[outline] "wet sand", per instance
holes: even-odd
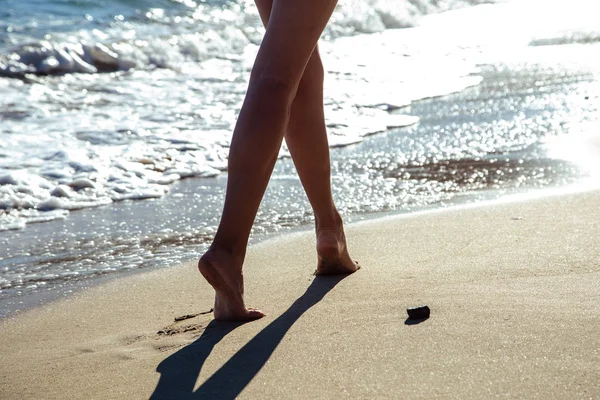
[[[370,221],[347,227],[353,257],[360,261],[363,269],[345,278],[314,278],[314,240],[312,232],[289,235],[252,246],[246,263],[247,303],[268,312],[262,320],[242,325],[211,322],[210,313],[174,322],[175,317],[210,311],[213,293],[190,264],[117,280],[2,321],[0,327],[0,399],[45,399],[250,398],[482,398],[575,399],[600,398],[600,246],[600,190],[503,203],[493,203]],[[423,304],[431,307],[431,318],[417,323],[407,321],[406,308]]]

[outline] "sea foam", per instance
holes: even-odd
[[[170,184],[182,178],[215,176],[226,170],[231,133],[246,89],[248,76],[263,31],[255,8],[243,2],[231,7],[190,4],[182,10],[137,14],[88,30],[45,32],[40,41],[14,28],[1,46],[0,63],[1,110],[0,173],[0,230],[23,228],[26,223],[64,217],[70,210],[104,205],[119,201],[162,197],[169,189]],[[408,109],[412,101],[457,92],[481,83],[477,65],[503,56],[531,43],[539,44],[561,32],[575,32],[583,26],[591,38],[589,22],[564,17],[570,10],[568,3],[549,6],[539,0],[473,7],[425,17],[430,13],[477,3],[464,1],[446,2],[410,1],[396,7],[385,1],[340,2],[320,44],[327,72],[325,106],[330,146],[337,147],[358,143],[371,134],[419,122]],[[540,7],[552,11],[552,19],[539,29],[531,22]],[[516,22],[508,33],[504,27],[511,18]],[[592,3],[578,0],[578,7],[593,7]],[[279,156],[289,156],[284,144]]]

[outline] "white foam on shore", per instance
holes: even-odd
[[[70,74],[52,77],[29,77],[29,82],[0,77],[2,118],[0,152],[0,230],[24,228],[25,223],[64,217],[69,210],[108,204],[115,201],[161,197],[169,191],[169,184],[183,178],[215,176],[226,169],[228,148],[236,116],[242,102],[252,61],[257,50],[256,39],[248,32],[241,33],[231,21],[215,31],[205,29],[198,33],[177,33],[165,41],[162,37],[142,43],[137,36],[105,48],[91,46],[103,36],[98,32],[89,32],[90,51],[105,64],[117,57],[148,57],[147,52],[153,53],[152,67],[102,74]],[[416,100],[458,92],[481,82],[477,66],[524,47],[534,40],[581,28],[590,29],[593,2],[577,0],[577,8],[566,2],[544,2],[530,0],[467,8],[425,17],[428,2],[410,2],[410,6],[422,12],[398,11],[394,18],[385,2],[375,1],[377,18],[370,19],[357,13],[364,8],[353,3],[341,4],[332,20],[332,27],[339,30],[337,39],[322,41],[321,48],[327,71],[325,103],[330,146],[337,147],[358,143],[370,134],[417,123],[417,117],[395,112]],[[403,25],[402,16],[418,16],[421,26],[407,29],[384,29]],[[341,26],[377,33],[347,37],[340,36]],[[540,8],[551,11],[551,18],[536,22]],[[371,28],[351,21],[353,17],[373,22]],[[256,26],[256,12],[245,15]],[[47,44],[47,52],[57,52],[56,45]],[[255,36],[260,37],[260,28],[256,28]],[[280,155],[288,155],[284,147]]]

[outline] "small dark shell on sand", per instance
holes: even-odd
[[[417,307],[411,308],[406,309],[410,320],[420,320],[429,318],[430,314],[430,310],[428,306],[426,305],[425,305]]]

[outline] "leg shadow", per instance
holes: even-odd
[[[318,276],[313,281],[304,294],[293,303],[285,312],[266,327],[245,345],[194,392],[193,388],[203,365],[213,348],[222,338],[241,324],[226,324],[212,321],[199,339],[170,356],[159,364],[157,370],[161,375],[157,386],[150,400],[167,399],[235,399],[251,381],[265,364],[293,324],[308,310],[316,304],[346,276]]]
[[[170,356],[164,360],[158,365],[157,370],[161,375],[158,384],[149,400],[168,399],[188,399],[192,398],[193,390],[202,367],[215,345],[220,342],[223,338],[237,327],[242,325],[242,323],[227,322],[221,322],[213,320],[208,325],[200,338]]]

